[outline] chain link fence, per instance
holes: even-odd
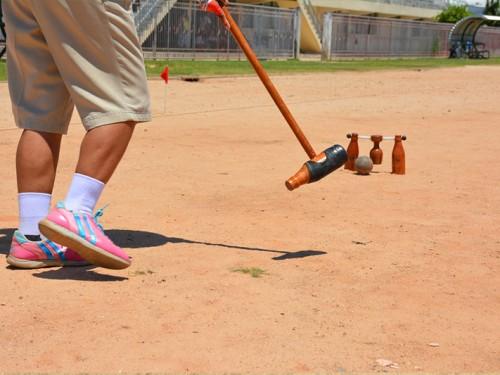
[[[176,2],[165,16],[154,20],[151,32],[144,40],[142,45],[144,53],[147,58],[186,58],[201,59],[205,58],[228,59],[240,59],[244,58],[240,49],[231,35],[214,14],[200,10],[195,2]],[[231,13],[258,57],[263,59],[292,58],[296,56],[299,24],[298,11],[264,6],[254,6],[243,4],[231,4],[230,9]],[[152,10],[151,14],[162,14]]]
[[[443,23],[400,20],[384,18],[327,13],[324,17],[323,48],[323,58],[329,60],[345,58],[386,57],[449,57],[450,49],[448,37],[453,25]],[[490,57],[500,56],[500,28],[483,26],[479,31],[476,37],[476,42],[482,44],[489,52]]]
[[[483,26],[478,32],[475,39],[477,43],[482,43],[489,52],[490,57],[500,57],[500,27],[491,27]]]
[[[411,57],[448,56],[448,34],[452,25],[427,22],[399,20],[375,17],[356,16],[327,13],[324,18],[323,49],[323,58],[328,59],[333,59],[345,57]]]

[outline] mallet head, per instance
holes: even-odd
[[[287,180],[286,183],[287,188],[291,191],[305,184],[317,181],[339,168],[347,161],[347,153],[343,147],[337,144],[327,149],[315,157],[311,160],[307,161],[295,175]]]

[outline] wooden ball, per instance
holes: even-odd
[[[366,156],[359,156],[355,161],[355,169],[359,174],[364,175],[369,175],[373,168],[373,163],[370,157]]]

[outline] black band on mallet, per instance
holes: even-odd
[[[336,144],[323,152],[311,160],[307,161],[295,175],[286,181],[287,188],[291,191],[305,184],[314,182],[319,180],[341,167],[347,160],[347,151],[340,145]]]

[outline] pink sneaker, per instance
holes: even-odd
[[[15,231],[13,237],[9,254],[7,257],[7,261],[10,265],[18,268],[33,269],[46,267],[67,266],[85,266],[90,264],[85,260],[72,250],[57,244],[44,238],[40,241],[29,241],[20,231]]]
[[[102,227],[96,220],[102,215],[102,210],[98,210],[94,216],[90,214],[81,212],[74,212],[67,210],[61,201],[49,214],[48,216],[39,223],[39,227],[42,234],[51,240],[74,249],[82,257],[95,265],[107,268],[116,269],[122,269],[130,266],[131,262],[129,257],[121,248],[117,246],[106,236]]]

